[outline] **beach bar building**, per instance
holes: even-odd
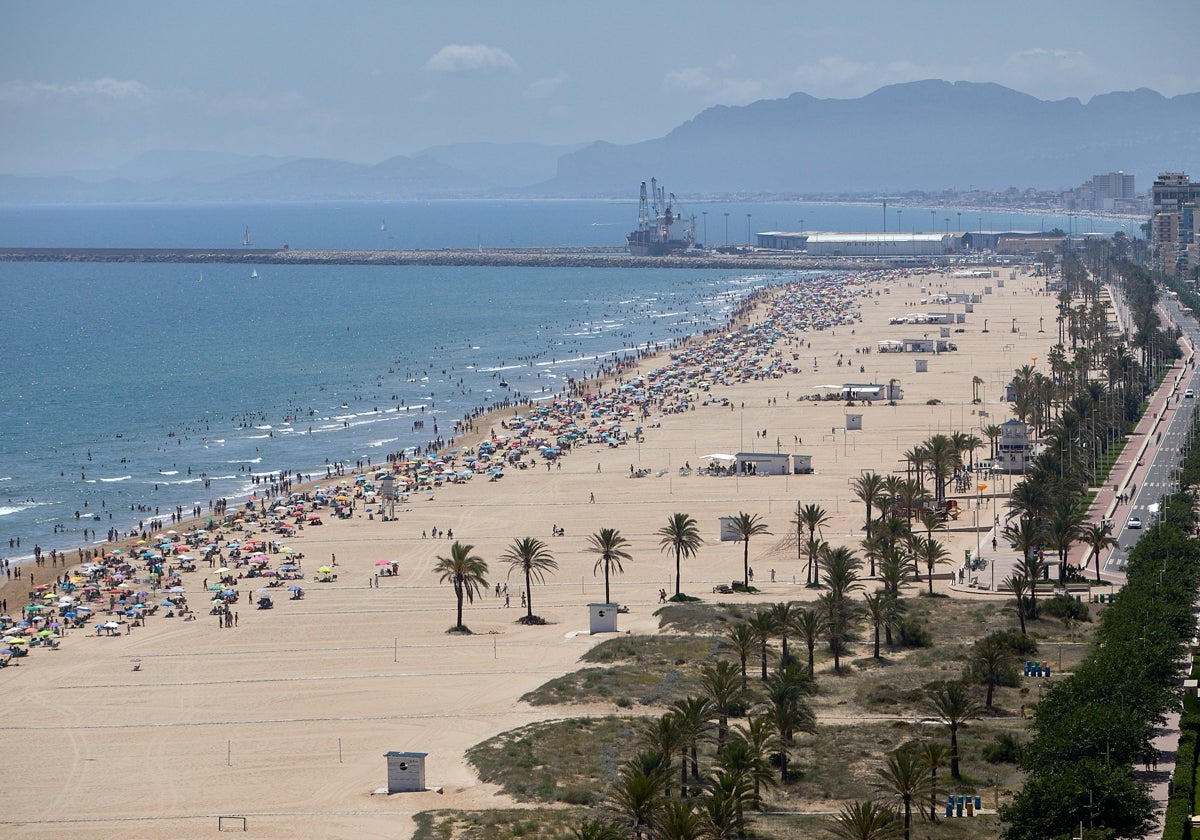
[[[735,454],[737,472],[742,475],[787,475],[793,471],[793,456],[789,453],[775,453],[741,452]]]
[[[899,383],[894,381],[886,384],[874,383],[846,383],[841,386],[843,400],[851,401],[872,400],[899,400],[903,398],[903,392]]]

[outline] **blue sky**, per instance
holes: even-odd
[[[1167,95],[1200,91],[1200,65],[1193,59],[1200,4],[1193,0],[1154,0],[1144,5],[1110,0],[986,3],[969,0],[843,0],[839,2],[679,2],[467,0],[321,3],[296,0],[177,2],[24,2],[1,0],[4,24],[0,39],[0,174],[67,172],[117,166],[148,150],[192,149],[249,154],[320,156],[370,163],[436,145],[461,142],[629,143],[660,136],[711,105],[738,105],[801,91],[818,97],[855,98],[892,83],[931,78],[994,82],[1046,99],[1087,98],[1099,93],[1148,87]]]

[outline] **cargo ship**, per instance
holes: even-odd
[[[695,216],[687,216],[675,209],[676,200],[673,193],[667,196],[664,189],[657,185],[656,179],[652,178],[648,189],[646,181],[641,183],[640,192],[638,228],[627,235],[627,244],[630,254],[636,256],[661,256],[683,252],[695,247]]]

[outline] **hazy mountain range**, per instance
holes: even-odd
[[[513,196],[635,196],[638,183],[653,176],[679,195],[759,194],[800,195],[1017,188],[1061,189],[1079,185],[1095,174],[1119,170],[1136,175],[1137,188],[1144,191],[1160,170],[1187,171],[1200,177],[1200,92],[1168,98],[1148,89],[1099,95],[1085,104],[1076,99],[1045,101],[995,84],[927,81],[888,86],[857,99],[818,99],[799,92],[785,99],[709,108],[663,137],[625,146],[601,142],[572,146],[473,143],[431,148],[413,156],[397,156],[371,166],[328,159],[302,159],[187,151],[146,153],[113,171],[39,177],[0,175],[0,201],[11,203],[119,201],[235,201]]]

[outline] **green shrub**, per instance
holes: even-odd
[[[997,734],[992,743],[985,745],[982,750],[982,756],[988,763],[1008,763],[1015,764],[1019,762],[1022,744],[1013,733],[1003,732]]]
[[[1016,630],[1002,630],[989,634],[985,639],[1001,645],[1015,655],[1021,658],[1031,657],[1038,653],[1038,646],[1035,639]]]
[[[899,627],[899,637],[900,645],[905,647],[918,648],[928,647],[932,645],[932,636],[926,623],[916,617],[910,616],[903,619]]]
[[[1040,609],[1046,615],[1061,619],[1069,618],[1075,621],[1090,622],[1090,615],[1088,605],[1068,595],[1058,595],[1054,597],[1042,600]]]

